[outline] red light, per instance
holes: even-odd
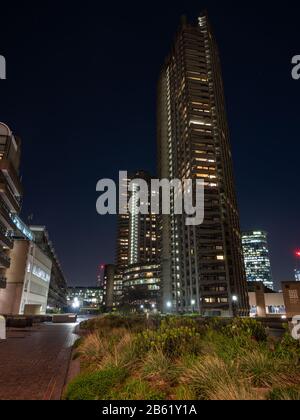
[[[105,266],[103,265],[100,266],[101,270],[104,270]],[[300,255],[300,250],[299,252],[299,257]]]
[[[297,257],[299,257],[300,259],[300,250],[299,250],[295,251],[296,258]]]

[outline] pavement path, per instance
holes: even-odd
[[[26,330],[12,330],[8,331],[8,339],[5,341],[0,341],[0,400],[60,400],[67,374],[73,345],[78,336],[75,333],[76,324],[42,324]]]

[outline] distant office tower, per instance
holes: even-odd
[[[139,308],[152,309],[156,309],[158,305],[158,297],[160,286],[158,256],[158,231],[157,216],[149,211],[148,215],[135,214],[134,211],[135,206],[139,206],[139,198],[138,194],[139,186],[134,180],[141,180],[145,181],[148,187],[148,202],[150,205],[151,199],[151,176],[142,170],[129,175],[127,180],[124,180],[128,187],[131,181],[133,188],[128,194],[128,215],[119,215],[118,230],[117,259],[117,271],[118,275],[122,274],[123,284],[123,298],[122,302],[133,310]]]
[[[250,231],[242,233],[242,239],[244,258],[247,280],[249,282],[262,282],[267,288],[273,289],[274,285],[272,277],[267,237],[267,232],[256,230],[258,231]]]
[[[18,214],[20,211],[21,206],[22,188],[19,175],[19,171],[21,150],[21,140],[14,136],[8,126],[3,123],[0,123],[0,288],[5,288],[6,286],[5,270],[10,267],[10,261],[8,253],[13,247],[13,242],[12,233],[14,228],[14,224],[12,220],[12,216]]]
[[[160,178],[175,179],[203,179],[205,183],[205,219],[203,225],[196,227],[185,227],[185,216],[162,216],[161,252],[162,274],[162,308],[164,312],[187,312],[195,310],[205,315],[225,316],[234,314],[245,315],[249,313],[247,289],[243,260],[238,212],[234,184],[231,153],[220,63],[217,45],[207,17],[204,13],[200,18],[197,26],[183,22],[169,56],[161,72],[158,90],[158,138],[159,172]],[[171,199],[174,208],[174,193]]]

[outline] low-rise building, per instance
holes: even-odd
[[[98,287],[68,287],[67,299],[68,309],[71,310],[83,313],[97,313],[102,310],[103,306],[103,290]]]
[[[283,282],[282,285],[282,289],[285,307],[286,307],[286,313],[288,318],[291,318],[295,316],[300,315],[300,282],[295,281],[293,282]]]
[[[27,239],[15,239],[13,249],[9,252],[10,262],[10,267],[6,270],[5,275],[7,283],[7,288],[0,293],[0,310],[3,315],[16,315],[23,314],[30,315],[45,314],[47,309],[47,304],[52,264],[51,260],[44,253],[34,242]]]
[[[49,257],[52,262],[51,278],[50,282],[48,300],[47,307],[48,305],[49,310],[61,310],[67,307],[67,283],[58,258],[54,249],[52,242],[50,241],[48,233],[45,226],[30,226],[30,229],[33,233],[35,237],[35,242],[45,254]]]
[[[278,292],[275,292],[267,288],[261,282],[256,282],[249,285],[250,316],[255,317],[274,317],[291,318],[296,315],[300,315],[300,282],[282,282],[282,291]]]

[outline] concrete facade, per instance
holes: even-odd
[[[6,271],[5,275],[7,280],[7,288],[0,291],[0,313],[7,315],[20,315],[24,314],[29,315],[45,314],[47,309],[47,303],[50,279],[52,263],[50,259],[41,251],[37,245],[30,241],[25,239],[15,240],[13,249],[9,253],[11,261],[10,267]]]

